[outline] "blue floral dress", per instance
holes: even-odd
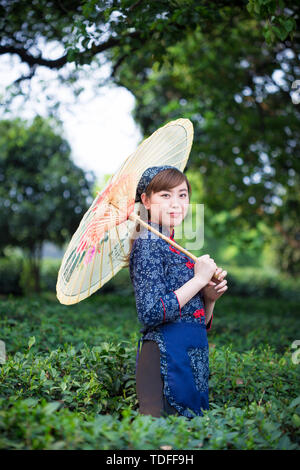
[[[157,342],[160,352],[160,369],[163,382],[163,392],[170,405],[182,415],[191,418],[197,415],[203,415],[202,410],[208,408],[209,349],[206,332],[211,327],[212,316],[209,323],[205,326],[205,311],[203,298],[200,292],[193,297],[181,308],[175,292],[179,288],[194,276],[194,262],[163,239],[143,227],[138,237],[134,241],[130,257],[129,270],[134,289],[138,318],[142,325],[140,341],[151,340]],[[149,224],[168,237],[170,233],[160,224],[150,222]],[[174,229],[170,237],[174,238]]]

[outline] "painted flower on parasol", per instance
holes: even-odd
[[[89,222],[86,230],[81,237],[79,245],[76,251],[78,253],[83,253],[87,250],[84,262],[87,266],[95,256],[97,250],[100,254],[100,245],[104,239],[105,235],[109,230],[127,220],[134,209],[134,195],[133,191],[136,185],[136,182],[133,174],[124,174],[114,184],[110,184],[97,198],[95,204],[91,210],[95,215],[93,219]],[[122,204],[122,197],[123,199],[124,204]]]

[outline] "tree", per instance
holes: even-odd
[[[63,72],[68,63],[77,66],[71,69],[70,81],[75,83],[80,67],[98,62],[100,67],[106,59],[112,66],[110,80],[129,89],[137,99],[136,118],[146,136],[171,118],[182,116],[190,117],[195,124],[195,141],[189,165],[205,174],[205,201],[215,213],[223,209],[228,213],[226,228],[233,237],[257,223],[263,217],[267,224],[287,233],[287,227],[294,226],[294,217],[284,214],[285,205],[298,182],[298,152],[295,144],[299,139],[298,122],[299,114],[295,105],[291,100],[291,90],[297,82],[299,49],[299,5],[291,0],[240,0],[236,2],[201,0],[164,0],[149,2],[142,0],[71,0],[64,2],[52,0],[42,0],[29,3],[24,0],[0,0],[2,12],[0,23],[0,54],[17,55],[29,71],[16,81],[19,86],[30,79],[40,66]],[[57,44],[58,56],[50,57],[44,45]],[[295,231],[296,250],[300,251],[298,227]],[[273,77],[278,69],[283,75],[281,83]]]
[[[70,157],[70,148],[68,142],[60,135],[62,131],[60,123],[37,117],[30,123],[20,119],[0,121],[0,248],[3,254],[4,247],[9,246],[22,248],[29,263],[36,290],[39,290],[41,250],[44,241],[50,241],[61,247],[68,238],[75,232],[84,213],[92,201],[91,194],[94,178],[92,173],[86,173],[74,164]]]
[[[300,211],[300,201],[296,189],[299,185],[300,163],[299,144],[299,111],[291,96],[293,84],[299,73],[299,43],[293,43],[293,50],[284,46],[281,41],[269,48],[264,41],[255,21],[238,16],[232,19],[231,28],[226,30],[226,42],[222,23],[207,36],[199,29],[188,34],[174,46],[168,48],[169,63],[160,67],[156,62],[149,71],[141,53],[136,54],[135,63],[124,64],[116,74],[115,81],[130,90],[136,98],[134,117],[146,137],[164,123],[180,117],[190,118],[194,125],[195,135],[188,168],[203,175],[202,181],[205,189],[203,201],[213,213],[227,212],[227,216],[220,225],[216,217],[215,232],[217,236],[227,236],[234,240],[249,229],[256,228],[261,219],[282,238],[278,246],[278,266],[295,275],[299,270],[300,240],[300,229],[297,215]],[[286,253],[287,259],[281,260],[281,253]],[[147,79],[139,80],[147,75]]]
[[[101,58],[110,61],[112,68],[110,80],[114,80],[115,74],[123,63],[135,64],[136,54],[143,56],[143,62],[150,69],[154,63],[165,64],[168,60],[168,48],[176,44],[190,32],[200,28],[203,33],[209,35],[221,25],[220,31],[230,28],[234,18],[254,18],[261,29],[261,35],[270,44],[278,40],[289,45],[297,31],[297,23],[299,19],[299,8],[290,0],[274,2],[273,0],[241,0],[233,2],[228,1],[194,0],[161,0],[157,1],[133,0],[67,0],[63,1],[57,0],[0,0],[0,55],[8,54],[17,56],[23,64],[27,64],[27,71],[19,77],[15,83],[19,88],[15,94],[20,94],[22,83],[32,78],[40,66],[61,72],[60,78],[64,81],[68,78],[70,83],[76,82],[80,67],[98,60],[99,66],[103,65]],[[50,45],[56,45],[56,54],[52,55],[48,52]],[[68,63],[78,66],[63,74]]]

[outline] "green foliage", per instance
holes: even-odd
[[[109,415],[88,416],[84,421],[80,414],[61,407],[59,402],[47,403],[44,399],[38,405],[35,400],[30,398],[14,402],[9,400],[10,409],[0,412],[0,426],[4,431],[0,438],[0,448],[12,449],[91,450],[97,449],[106,450],[126,449],[133,450],[160,449],[167,445],[172,449],[203,450],[239,449],[250,450],[264,449],[291,450],[298,450],[299,446],[289,438],[288,432],[296,431],[291,407],[284,411],[274,403],[269,406],[259,406],[255,403],[247,409],[229,406],[225,408],[215,407],[202,418],[195,418],[190,421],[183,417],[153,418],[149,416],[139,416],[135,410],[124,409],[121,419],[116,419]],[[281,424],[284,419],[286,424],[283,429]],[[6,405],[1,399],[0,406]]]
[[[135,52],[139,51],[145,65],[149,70],[155,63],[158,70],[165,63],[173,64],[174,58],[168,54],[168,48],[174,45],[189,33],[199,28],[208,37],[213,37],[221,31],[223,37],[232,26],[250,20],[253,29],[257,29],[259,37],[270,45],[276,45],[288,41],[295,41],[297,27],[295,19],[300,10],[292,0],[279,1],[279,8],[273,0],[253,0],[227,3],[218,1],[202,2],[195,0],[164,0],[149,2],[126,0],[107,1],[83,0],[68,0],[63,3],[52,0],[42,0],[30,3],[25,0],[0,0],[0,25],[1,39],[0,54],[16,54],[30,69],[28,74],[21,77],[12,88],[12,93],[15,97],[28,94],[28,89],[21,86],[23,78],[31,79],[40,65],[53,70],[63,70],[68,62],[76,65],[58,76],[62,83],[68,80],[69,86],[74,86],[79,76],[79,71],[82,66],[96,63],[101,53],[113,63],[111,77],[114,81],[117,70],[126,62],[132,67],[140,60]],[[41,48],[41,42],[48,45],[54,42],[60,46],[61,54],[54,59],[48,57]],[[137,78],[144,81],[148,75],[145,69]],[[48,95],[47,83],[44,83],[45,93],[49,100],[54,98]],[[79,94],[82,90],[80,86],[74,88],[75,93]],[[35,49],[40,50],[39,54],[32,53]]]
[[[167,121],[183,117],[189,118],[194,126],[194,139],[187,170],[197,175],[202,186],[202,197],[197,201],[204,204],[209,217],[205,222],[217,236],[243,243],[246,248],[252,240],[258,240],[260,246],[265,242],[274,243],[277,267],[295,277],[300,271],[299,222],[299,167],[300,157],[297,145],[299,138],[299,118],[297,108],[293,102],[290,93],[298,75],[299,42],[287,43],[282,49],[282,53],[278,53],[278,42],[269,47],[262,38],[260,28],[254,26],[253,20],[244,17],[237,21],[237,16],[229,28],[221,24],[208,34],[199,27],[183,36],[181,41],[168,47],[166,54],[168,58],[159,68],[155,62],[150,68],[138,50],[134,63],[123,63],[117,74],[118,83],[128,88],[136,98],[134,117],[146,137]],[[282,82],[275,79],[278,70],[282,71]],[[253,229],[258,236],[247,238]],[[217,222],[220,215],[223,223]],[[269,2],[254,2],[264,4]]]
[[[28,353],[18,353],[2,367],[3,390],[1,395],[16,401],[23,398],[38,397],[38,403],[44,399],[48,401],[57,401],[71,410],[79,411],[84,415],[90,413],[115,413],[125,406],[135,405],[136,399],[133,387],[134,382],[132,349],[120,344],[115,344],[103,342],[98,346],[91,348],[85,346],[78,350],[74,346],[66,344],[62,347],[51,351],[49,355],[35,353],[35,337],[30,337],[28,343]]]
[[[295,280],[282,274],[279,274],[273,271],[262,268],[230,266],[225,263],[222,267],[228,271],[227,279],[231,295],[236,295],[263,299],[264,298],[276,298],[282,301],[287,300],[296,301],[300,302],[300,280],[299,278]]]
[[[23,291],[22,290],[20,283],[21,274],[22,270],[22,259],[11,256],[10,258],[0,258],[0,294],[8,294],[21,295]]]
[[[266,42],[270,45],[275,43],[278,39],[282,41],[286,40],[289,35],[293,40],[296,29],[296,22],[294,18],[286,12],[289,7],[288,3],[282,0],[278,1],[270,0],[249,0],[246,8],[253,17],[262,20],[266,20],[263,31]]]
[[[82,65],[93,64],[94,58],[100,64],[100,54],[112,64],[112,81],[132,91],[137,101],[134,116],[146,137],[166,121],[184,116],[191,119],[194,125],[195,137],[189,164],[192,172],[201,174],[204,188],[202,201],[210,209],[211,229],[221,237],[241,241],[240,245],[251,246],[253,254],[266,240],[273,243],[277,253],[277,267],[293,276],[299,273],[300,260],[298,215],[299,211],[299,131],[297,107],[292,99],[292,90],[298,76],[299,43],[295,18],[299,17],[299,6],[290,1],[254,0],[233,3],[217,2],[202,3],[195,0],[149,2],[77,0],[70,0],[63,5],[56,2],[43,0],[32,4],[22,0],[0,1],[0,7],[5,11],[0,22],[2,37],[0,53],[16,54],[30,66],[32,75],[40,64],[59,71],[68,61],[76,64],[77,70],[72,69],[69,84],[76,82],[77,72]],[[54,40],[62,46],[62,56],[54,61],[31,53],[34,47],[39,48],[42,37],[47,44]],[[224,224],[218,224],[218,215],[224,218]],[[23,39],[23,43],[14,40],[19,34]],[[260,230],[261,221],[269,231]]]
[[[39,283],[39,265],[42,243],[47,240],[61,246],[76,230],[83,215],[92,201],[91,194],[94,176],[77,167],[70,158],[70,147],[66,140],[60,135],[62,131],[59,123],[37,116],[31,123],[20,119],[0,121],[0,248],[3,252],[4,247],[21,247],[28,263],[24,265],[25,277],[21,282],[29,289],[31,280],[36,288]],[[30,275],[25,275],[28,270]]]
[[[196,255],[200,256],[207,252],[218,261],[218,265],[227,270],[227,278],[231,296],[232,295],[252,297],[263,299],[269,297],[275,297],[281,301],[290,300],[295,302],[300,300],[300,288],[299,279],[295,280],[266,267],[242,266],[229,264],[222,256],[222,246],[217,246],[211,241],[207,241],[203,249]],[[9,258],[0,258],[0,294],[11,294],[24,295],[28,294],[28,279],[26,272],[22,271],[22,260],[18,257],[11,257]],[[118,295],[134,295],[130,281],[128,267],[119,272],[116,276],[103,286],[95,295],[100,295],[108,293]],[[55,292],[56,287],[58,270],[60,266],[61,260],[49,259],[43,259],[41,270],[41,277],[40,281],[42,290]],[[25,284],[21,285],[23,277]],[[246,261],[244,256],[244,263],[247,264]]]
[[[92,175],[87,174],[73,163],[70,157],[70,148],[68,142],[59,134],[63,131],[57,123],[37,116],[31,123],[20,119],[0,121],[0,162],[1,234],[0,247],[8,245],[17,246],[31,250],[43,241],[48,240],[60,245],[74,232],[88,206],[88,202],[92,202],[90,195],[92,187]]]
[[[249,298],[224,296],[216,307],[212,327],[208,333],[210,352],[210,409],[201,417],[196,417],[191,420],[181,417],[155,418],[139,415],[135,389],[135,359],[139,327],[132,295],[95,294],[84,302],[69,307],[58,304],[53,294],[47,292],[42,296],[29,297],[25,299],[3,298],[0,303],[1,313],[0,319],[1,338],[6,344],[7,360],[0,368],[0,449],[158,449],[167,445],[175,449],[300,449],[300,416],[299,364],[293,363],[291,345],[300,326],[295,302],[287,300],[282,304],[276,299]]]

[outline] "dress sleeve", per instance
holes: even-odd
[[[147,327],[153,327],[163,323],[177,319],[181,314],[180,306],[176,294],[172,291],[168,289],[163,268],[162,257],[159,241],[155,239],[145,239],[139,238],[135,241],[131,259],[131,277],[135,293],[137,313],[139,321]]]
[[[210,330],[211,328],[213,317],[213,312],[209,321],[206,326],[206,330]]]
[[[209,321],[206,326],[206,330],[210,330],[211,328],[213,317],[213,312]],[[205,308],[205,304],[203,296],[200,290],[199,295],[204,306],[204,310]]]

